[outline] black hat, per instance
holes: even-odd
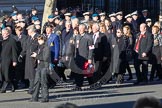
[[[57,12],[58,12],[58,8],[56,8],[52,11]]]
[[[37,11],[36,7],[32,7],[31,10],[34,11],[36,10]]]

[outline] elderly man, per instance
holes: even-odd
[[[94,81],[96,82],[101,78],[104,73],[101,72],[101,70],[103,66],[102,67],[103,62],[105,62],[110,56],[111,50],[110,52],[110,47],[108,43],[107,38],[105,34],[99,32],[99,25],[96,23],[94,23],[92,27],[93,35],[94,52],[94,62],[95,68],[94,77]]]
[[[13,66],[14,68],[17,64],[17,50],[16,41],[11,37],[10,36],[10,32],[11,34],[10,30],[9,30],[6,28],[5,27],[2,31],[2,38],[3,38],[2,42],[1,57],[1,74],[3,83],[1,91],[1,93],[5,93],[6,91],[7,86],[10,84],[12,85],[12,92],[16,91],[15,90],[15,86],[13,82],[13,77],[14,75],[12,69],[13,71]]]
[[[27,27],[28,35],[26,42],[26,46],[23,49],[19,56],[18,61],[22,61],[21,60],[26,54],[25,69],[25,79],[29,79],[29,89],[28,93],[31,94],[33,90],[34,83],[35,73],[35,69],[37,65],[36,61],[35,59],[31,57],[32,52],[36,52],[38,48],[38,43],[37,38],[38,34],[36,33],[36,29],[34,25],[31,25]]]
[[[85,63],[88,63],[90,66],[92,63],[93,56],[92,56],[94,48],[93,44],[93,40],[92,37],[87,34],[86,33],[85,28],[86,30],[86,25],[84,24],[80,24],[79,27],[80,38],[79,42],[76,42],[75,46],[77,50],[78,48],[78,52],[76,52],[75,62],[78,69],[73,71],[75,71],[74,78],[75,76],[75,80],[76,86],[75,90],[81,90],[82,85],[83,87],[84,74],[88,79],[88,81],[90,85],[93,84],[93,80],[92,75],[88,75],[88,73],[84,73],[83,71],[84,69]]]
[[[148,64],[149,56],[151,53],[151,51],[153,43],[153,38],[152,34],[147,31],[146,28],[146,24],[144,23],[143,22],[140,26],[140,33],[137,34],[135,46],[134,48],[135,52],[134,64],[136,72],[137,80],[138,81],[134,84],[138,84],[143,81],[146,82],[148,81],[147,75],[148,73]],[[142,65],[142,73],[140,70],[140,65]]]

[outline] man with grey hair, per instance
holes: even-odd
[[[11,34],[10,35],[10,30],[9,30],[6,28],[5,27],[2,31],[2,38],[3,38],[2,42],[1,57],[0,56],[1,60],[1,71],[0,73],[1,79],[0,79],[3,83],[1,90],[1,93],[5,93],[8,85],[11,84],[12,88],[12,92],[14,92],[16,87],[16,86],[13,81],[14,73],[12,70],[13,70],[13,69],[17,64],[17,50],[16,41],[10,36]]]
[[[72,23],[72,27],[73,29],[79,26],[79,20],[80,19],[76,18],[71,20]]]
[[[104,73],[105,72],[101,72],[101,71],[103,67],[103,62],[105,62],[109,59],[107,58],[110,58],[111,53],[109,43],[108,43],[106,35],[100,32],[99,31],[99,27],[98,23],[94,23],[92,27],[93,35],[94,53],[93,51],[94,59],[95,70],[94,73],[94,81],[96,82],[101,78]]]
[[[35,69],[37,64],[34,58],[31,57],[31,55],[32,53],[37,51],[38,47],[38,43],[37,38],[38,34],[36,33],[36,29],[34,25],[31,25],[27,27],[28,35],[26,42],[26,46],[23,49],[18,58],[19,63],[20,62],[23,60],[21,60],[26,54],[25,69],[25,79],[28,79],[29,81],[29,89],[28,93],[31,94],[33,90],[34,83],[35,73]]]
[[[73,36],[72,24],[71,21],[66,21],[65,24],[65,28],[62,32],[61,38],[62,42],[62,55],[65,55],[66,49],[67,45],[68,46],[70,38]]]
[[[77,50],[78,48],[78,50],[75,55],[74,59],[77,67],[76,66],[77,70],[74,70],[75,74],[74,75],[75,79],[76,87],[75,89],[77,90],[81,90],[81,88],[83,85],[84,76],[87,77],[88,81],[90,85],[93,84],[93,79],[91,74],[89,73],[85,73],[84,71],[86,70],[84,69],[86,62],[89,66],[92,65],[93,56],[92,56],[94,48],[93,43],[92,37],[87,34],[85,30],[86,29],[86,25],[84,24],[80,24],[79,27],[80,39],[78,43],[77,41],[75,46]]]

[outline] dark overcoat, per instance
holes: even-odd
[[[32,53],[37,51],[38,49],[38,42],[36,36],[37,38],[38,34],[35,34],[33,40],[29,35],[26,41],[26,45],[23,49],[23,50],[20,55],[25,56],[26,54],[25,69],[25,79],[34,79],[35,75],[35,69],[37,65],[36,60],[36,59],[31,57],[31,55]]]
[[[9,36],[8,39],[2,41],[2,45],[1,56],[1,68],[2,66],[1,71],[1,76],[5,77],[4,78],[4,81],[8,81],[12,80],[13,75],[11,74],[13,74],[12,69],[13,68],[12,65],[13,62],[17,62],[17,49],[16,42],[13,38]]]

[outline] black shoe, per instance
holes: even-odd
[[[15,92],[15,87],[13,86],[12,85],[11,92]]]
[[[12,89],[11,92],[15,92],[15,89]]]
[[[40,102],[42,103],[49,102],[49,100],[47,99],[41,99]]]
[[[38,99],[34,99],[32,98],[28,101],[31,102],[38,102]]]
[[[6,90],[1,90],[0,93],[6,93]]]

